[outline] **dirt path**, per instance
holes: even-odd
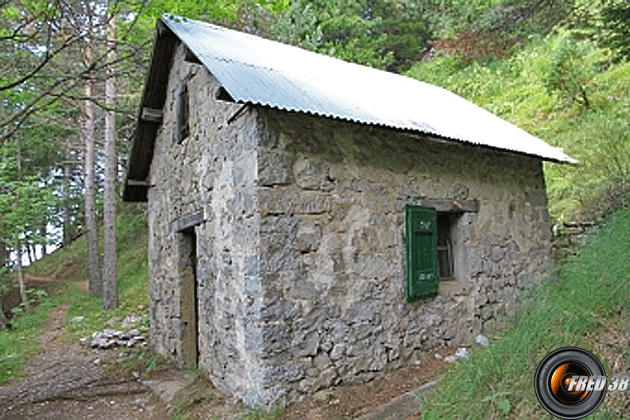
[[[172,418],[175,411],[183,408],[187,419],[248,419],[248,411],[237,402],[226,397],[200,377],[195,381],[188,375],[168,366],[163,370],[137,378],[131,373],[123,374],[120,370],[105,367],[124,356],[120,351],[89,349],[67,340],[64,326],[68,308],[66,304],[51,310],[47,326],[38,339],[42,352],[28,361],[24,377],[11,381],[0,388],[0,420],[19,419],[61,419],[68,420],[99,419],[159,420]],[[385,375],[369,383],[331,388],[307,397],[285,409],[282,420],[348,419],[362,417],[369,419],[383,418],[418,419],[414,392],[436,377],[444,362],[435,358],[433,352],[424,354],[417,363]],[[383,417],[378,412],[385,407],[392,416]],[[387,403],[396,402],[397,398],[403,403],[389,408]],[[444,349],[438,353],[444,355],[452,353],[454,349]]]
[[[72,344],[64,340],[65,332],[63,328],[68,308],[64,304],[51,311],[47,327],[38,339],[43,352],[28,361],[24,377],[11,381],[0,388],[0,419],[103,419],[167,419],[165,404],[155,397],[149,388],[145,387],[131,376],[113,376],[102,367],[117,356],[116,351],[98,351],[84,348],[76,344]]]

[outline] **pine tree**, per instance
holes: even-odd
[[[111,12],[107,25],[107,58],[108,64],[106,73],[105,90],[105,104],[107,108],[105,118],[105,177],[104,192],[103,259],[103,290],[102,301],[103,309],[107,310],[115,308],[118,304],[117,280],[116,229],[115,225],[116,217],[116,195],[115,186],[117,175],[117,158],[115,142],[115,112],[113,108],[115,104],[115,70],[114,66],[116,41],[115,37],[116,23],[115,13]]]

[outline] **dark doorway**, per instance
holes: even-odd
[[[179,267],[181,278],[181,302],[182,344],[183,360],[185,365],[189,367],[196,367],[198,362],[198,330],[197,291],[198,287],[197,272],[197,238],[194,227],[179,231],[180,239],[179,249],[180,261]]]

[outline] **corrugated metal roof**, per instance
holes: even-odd
[[[217,79],[236,102],[257,104],[289,111],[303,112],[357,122],[425,133],[449,139],[536,156],[553,161],[576,163],[574,159],[521,129],[444,89],[403,76],[347,62],[248,34],[201,22],[180,18],[164,17],[163,21]]]

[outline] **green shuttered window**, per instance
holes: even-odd
[[[406,237],[407,275],[406,290],[408,303],[436,295],[438,291],[438,277],[437,214],[434,208],[411,205],[406,205],[405,209],[406,217]]]

